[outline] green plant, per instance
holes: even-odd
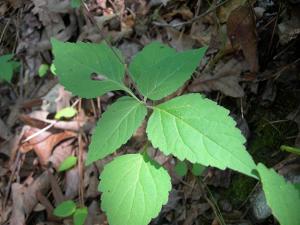
[[[66,158],[60,165],[58,169],[59,172],[62,172],[68,170],[77,164],[77,157],[73,156],[70,156]]]
[[[19,67],[19,63],[13,60],[13,56],[12,54],[8,54],[6,55],[0,56],[0,81],[3,80],[7,82],[11,82],[12,76],[13,76],[13,72]]]
[[[49,65],[45,64],[41,64],[38,71],[38,75],[41,77],[44,77],[47,73],[49,69]]]
[[[270,173],[268,169],[262,168],[261,164],[257,167],[251,156],[247,152],[244,145],[245,140],[235,122],[229,115],[229,111],[199,94],[186,94],[161,103],[157,101],[171,94],[181,87],[191,76],[207,49],[203,48],[178,53],[173,49],[157,42],[151,43],[135,56],[127,71],[121,54],[116,48],[112,48],[104,43],[99,44],[85,43],[65,43],[52,39],[55,69],[61,83],[74,94],[84,98],[93,98],[104,94],[109,91],[122,90],[129,95],[119,99],[106,110],[98,122],[90,143],[86,164],[90,164],[109,155],[126,143],[149,114],[146,132],[150,142],[165,154],[175,156],[181,161],[186,160],[197,165],[194,171],[199,176],[204,168],[198,165],[213,166],[222,169],[229,168],[249,176],[263,181],[263,188],[268,191],[273,184],[271,180],[280,180],[281,185],[286,185],[284,189],[277,188],[276,193],[268,192],[267,198],[274,214],[283,225],[297,225],[289,221],[300,221],[300,215],[294,211],[286,212],[293,220],[288,220],[278,212],[278,204],[271,201],[278,193],[292,196],[287,198],[285,204],[290,204],[291,199],[294,199],[294,205],[300,206],[300,197],[295,185],[288,184],[275,172]],[[141,153],[122,155],[106,165],[100,177],[99,189],[102,193],[101,202],[102,209],[106,212],[110,225],[142,225],[147,224],[160,212],[162,205],[166,203],[171,186],[170,178],[166,170],[149,157],[145,148]],[[133,91],[123,83],[125,72],[131,77],[138,88]],[[141,94],[142,99],[135,95],[136,92]]]
[[[81,207],[77,208],[75,202],[74,202],[71,200],[67,200],[62,202],[54,209],[53,213],[55,216],[64,218],[66,217],[73,216],[73,221],[74,225],[83,225],[87,217],[88,213],[87,207]]]
[[[74,225],[83,225],[87,217],[88,213],[87,207],[77,207],[75,202],[71,200],[65,200],[56,206],[53,211],[53,215],[63,218],[73,216],[73,221]],[[73,156],[69,156],[61,163],[58,169],[59,172],[63,172],[68,170],[75,166],[77,162],[77,157]]]
[[[75,108],[71,107],[67,107],[65,108],[64,108],[59,111],[55,114],[55,119],[58,120],[62,119],[63,118],[68,118],[66,119],[74,117],[77,113],[77,110]]]
[[[279,148],[283,151],[290,152],[295,154],[300,155],[300,148],[290,146],[284,145],[283,145]]]

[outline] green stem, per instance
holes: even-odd
[[[283,145],[279,148],[283,151],[284,151],[292,153],[299,155],[300,155],[300,148],[294,147]]]
[[[140,103],[142,104],[146,104],[138,98],[129,88],[124,85],[124,89],[122,89],[126,92],[132,97]]]

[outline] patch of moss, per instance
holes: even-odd
[[[256,184],[257,181],[254,179],[240,174],[236,174],[233,178],[232,180],[231,187],[225,191],[224,196],[226,198],[230,199],[231,203],[233,204],[234,208],[239,207],[247,198],[253,189]]]

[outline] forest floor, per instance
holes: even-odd
[[[78,8],[72,8],[69,0],[8,0],[0,2],[0,55],[12,53],[20,65],[11,82],[0,82],[0,225],[47,224],[72,224],[69,219],[62,220],[52,215],[53,208],[64,199],[81,200],[88,208],[89,215],[85,224],[107,224],[106,216],[100,209],[100,194],[97,189],[100,174],[104,165],[114,157],[112,155],[87,167],[82,167],[83,161],[65,173],[54,172],[69,155],[77,155],[80,148],[85,159],[91,134],[97,120],[108,105],[125,93],[119,91],[108,93],[100,98],[90,100],[80,99],[65,90],[50,70],[43,76],[38,76],[42,64],[52,65],[52,56],[50,38],[54,37],[60,40],[74,42],[78,41],[98,43],[104,39],[121,50],[127,62],[147,44],[153,41],[160,41],[180,51],[208,46],[206,54],[193,76],[182,91],[201,93],[229,109],[247,141],[246,146],[256,162],[262,162],[274,168],[288,179],[300,181],[300,160],[298,156],[281,150],[282,145],[300,147],[300,0],[273,1],[269,0],[246,1],[242,0],[126,0],[87,0]],[[208,166],[199,177],[189,171],[181,176],[174,167],[178,163],[175,157],[159,155],[159,159],[172,175],[173,188],[168,201],[157,218],[152,220],[151,225],[205,225],[230,224],[235,225],[278,224],[267,207],[259,182],[230,170],[222,171]],[[55,121],[54,116],[56,112],[73,104],[79,112],[73,119]],[[137,132],[132,139],[118,151],[118,155],[138,149],[144,134]]]

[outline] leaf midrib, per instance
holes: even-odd
[[[167,111],[162,109],[163,108],[155,107],[153,108],[156,109],[162,112],[170,115],[174,117],[191,128],[196,131],[209,140],[219,146],[227,152],[244,165],[251,170],[254,168],[250,167],[244,162],[239,159],[239,157],[237,157],[233,154],[231,153],[233,152],[228,151],[228,149],[216,142],[206,135],[197,129],[192,126],[184,120],[177,116]]]
[[[125,119],[129,117],[127,116],[130,115],[133,111],[137,110],[138,107],[143,105],[139,104],[141,103],[135,102],[134,101],[134,106],[133,104],[131,108],[130,106],[130,110],[128,110],[126,114],[120,119],[118,124],[116,126],[112,131],[108,138],[106,139],[111,139],[111,135],[112,137],[119,128],[121,123],[122,123],[127,120]]]

